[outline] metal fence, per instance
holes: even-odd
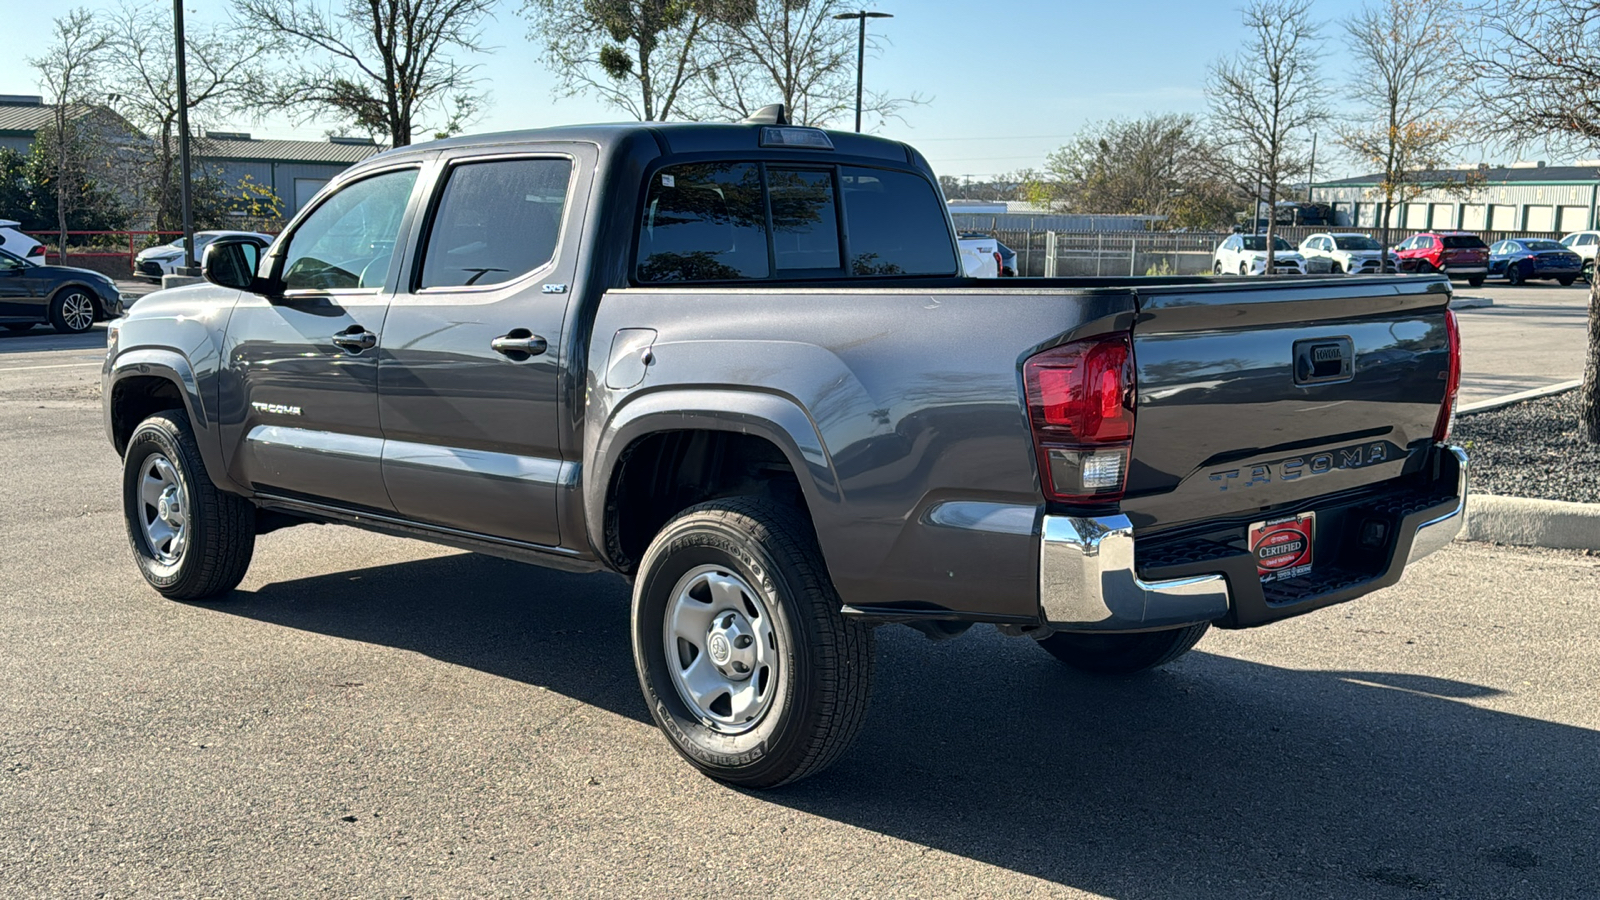
[[[1210,274],[1215,250],[1232,232],[1082,232],[1002,230],[988,232],[1017,254],[1017,272],[1019,276],[1050,277],[1172,275]],[[1373,228],[1298,226],[1280,226],[1276,233],[1290,244],[1296,244],[1315,233],[1365,234],[1382,241],[1382,230]],[[1561,233],[1518,231],[1477,232],[1488,245],[1509,238],[1561,238]],[[1420,229],[1390,229],[1387,236],[1391,247],[1424,230]]]

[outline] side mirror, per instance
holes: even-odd
[[[223,287],[263,294],[274,293],[270,285],[256,275],[261,259],[262,248],[258,242],[244,237],[222,237],[213,241],[204,249],[201,262],[201,272],[206,281]]]

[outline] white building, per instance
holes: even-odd
[[[1389,211],[1388,225],[1393,228],[1562,234],[1595,227],[1597,203],[1600,198],[1600,159],[1567,166],[1548,166],[1543,163],[1520,163],[1502,167],[1487,167],[1428,175],[1432,181],[1471,177],[1482,181],[1465,194],[1433,189]],[[1318,183],[1312,187],[1312,200],[1332,206],[1336,225],[1359,227],[1378,227],[1383,198],[1377,187],[1382,175],[1370,175]]]

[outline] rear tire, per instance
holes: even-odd
[[[1562,286],[1571,286],[1576,280],[1576,276],[1558,276],[1556,280]]]
[[[1483,275],[1474,275],[1467,279],[1469,286],[1474,288],[1481,287],[1484,282],[1485,278]]]
[[[1510,285],[1520,285],[1526,282],[1519,265],[1511,264],[1507,268],[1507,280]]]
[[[1215,262],[1213,268],[1213,275],[1220,275],[1224,272],[1220,262]]]
[[[1330,269],[1331,274],[1340,275],[1346,274],[1345,270],[1341,264],[1337,262],[1333,262]]]
[[[1249,269],[1246,263],[1241,262],[1239,268],[1238,274],[1241,276],[1249,276]]]
[[[766,500],[733,497],[690,507],[662,528],[641,560],[633,595],[632,640],[638,679],[654,720],[679,754],[707,776],[746,788],[772,788],[827,769],[850,746],[864,723],[873,672],[874,633],[870,627],[843,616],[808,519],[792,507]]]
[[[243,578],[253,555],[255,532],[254,507],[246,499],[218,490],[210,481],[187,417],[183,410],[169,410],[144,419],[130,438],[124,459],[124,511],[129,540],[140,572],[149,584],[167,598],[184,601],[207,600],[232,591]]]
[[[1095,634],[1058,632],[1038,642],[1040,646],[1065,665],[1083,672],[1108,675],[1130,675],[1165,665],[1192,649],[1209,628],[1209,622],[1162,631],[1127,634]]]
[[[94,299],[87,290],[77,287],[68,287],[58,292],[52,299],[49,308],[49,316],[51,323],[57,332],[65,334],[78,334],[88,331],[95,321],[97,309]]]

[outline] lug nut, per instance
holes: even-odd
[[[754,640],[748,635],[741,635],[734,641],[734,646],[739,649],[744,649],[750,647]]]
[[[745,663],[738,661],[733,661],[733,669],[742,674],[747,673],[751,670]]]

